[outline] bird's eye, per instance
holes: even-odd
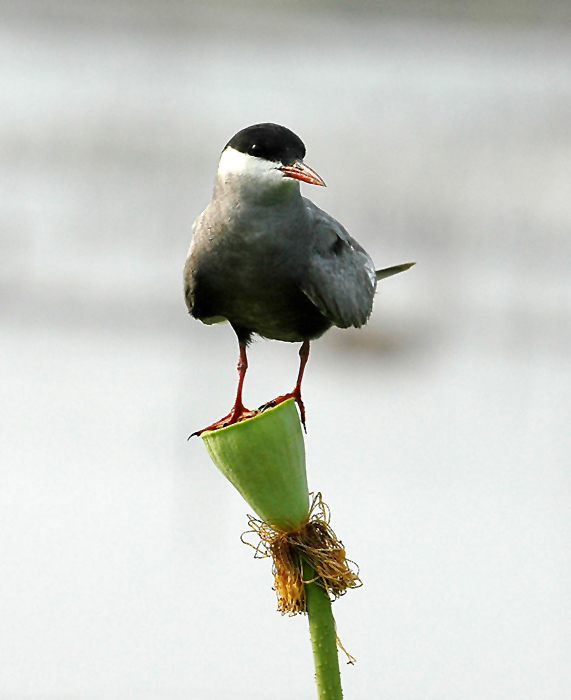
[[[259,151],[259,145],[255,143],[249,147],[248,152],[249,155],[256,155]]]

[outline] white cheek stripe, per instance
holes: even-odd
[[[218,168],[218,175],[224,178],[226,175],[244,175],[248,177],[253,177],[267,175],[273,173],[281,179],[283,175],[278,169],[276,165],[266,160],[242,153],[229,146],[222,154]]]

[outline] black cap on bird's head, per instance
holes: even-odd
[[[306,152],[304,143],[296,134],[286,127],[272,123],[260,123],[245,128],[236,133],[226,145],[223,152],[230,148],[245,155],[278,164],[277,168],[286,177],[317,185],[325,186],[324,182],[320,176],[302,161]]]
[[[280,162],[285,165],[290,165],[297,160],[301,160],[305,157],[306,151],[304,143],[296,134],[287,128],[273,123],[262,123],[244,128],[234,135],[227,145],[242,153],[275,162]]]

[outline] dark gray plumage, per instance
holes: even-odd
[[[364,326],[371,314],[377,279],[408,269],[408,264],[377,272],[369,255],[336,220],[300,194],[299,181],[320,185],[325,184],[318,175],[302,162],[306,150],[299,138],[286,128],[271,124],[261,124],[239,131],[222,152],[212,200],[194,224],[191,244],[184,270],[185,298],[190,315],[208,324],[228,319],[238,336],[241,351],[240,378],[237,400],[232,412],[208,429],[234,422],[251,413],[242,408],[241,387],[247,365],[245,349],[254,334],[287,342],[302,342],[302,365],[295,391],[278,400],[295,396],[304,417],[300,386],[310,341],[319,337],[333,325],[343,328]]]

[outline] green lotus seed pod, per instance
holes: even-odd
[[[306,472],[304,440],[294,399],[290,399],[253,417],[227,427],[202,433],[202,438],[209,455],[216,466],[235,487],[262,520],[275,528],[287,531],[296,529],[307,521],[309,513],[309,497]]]

